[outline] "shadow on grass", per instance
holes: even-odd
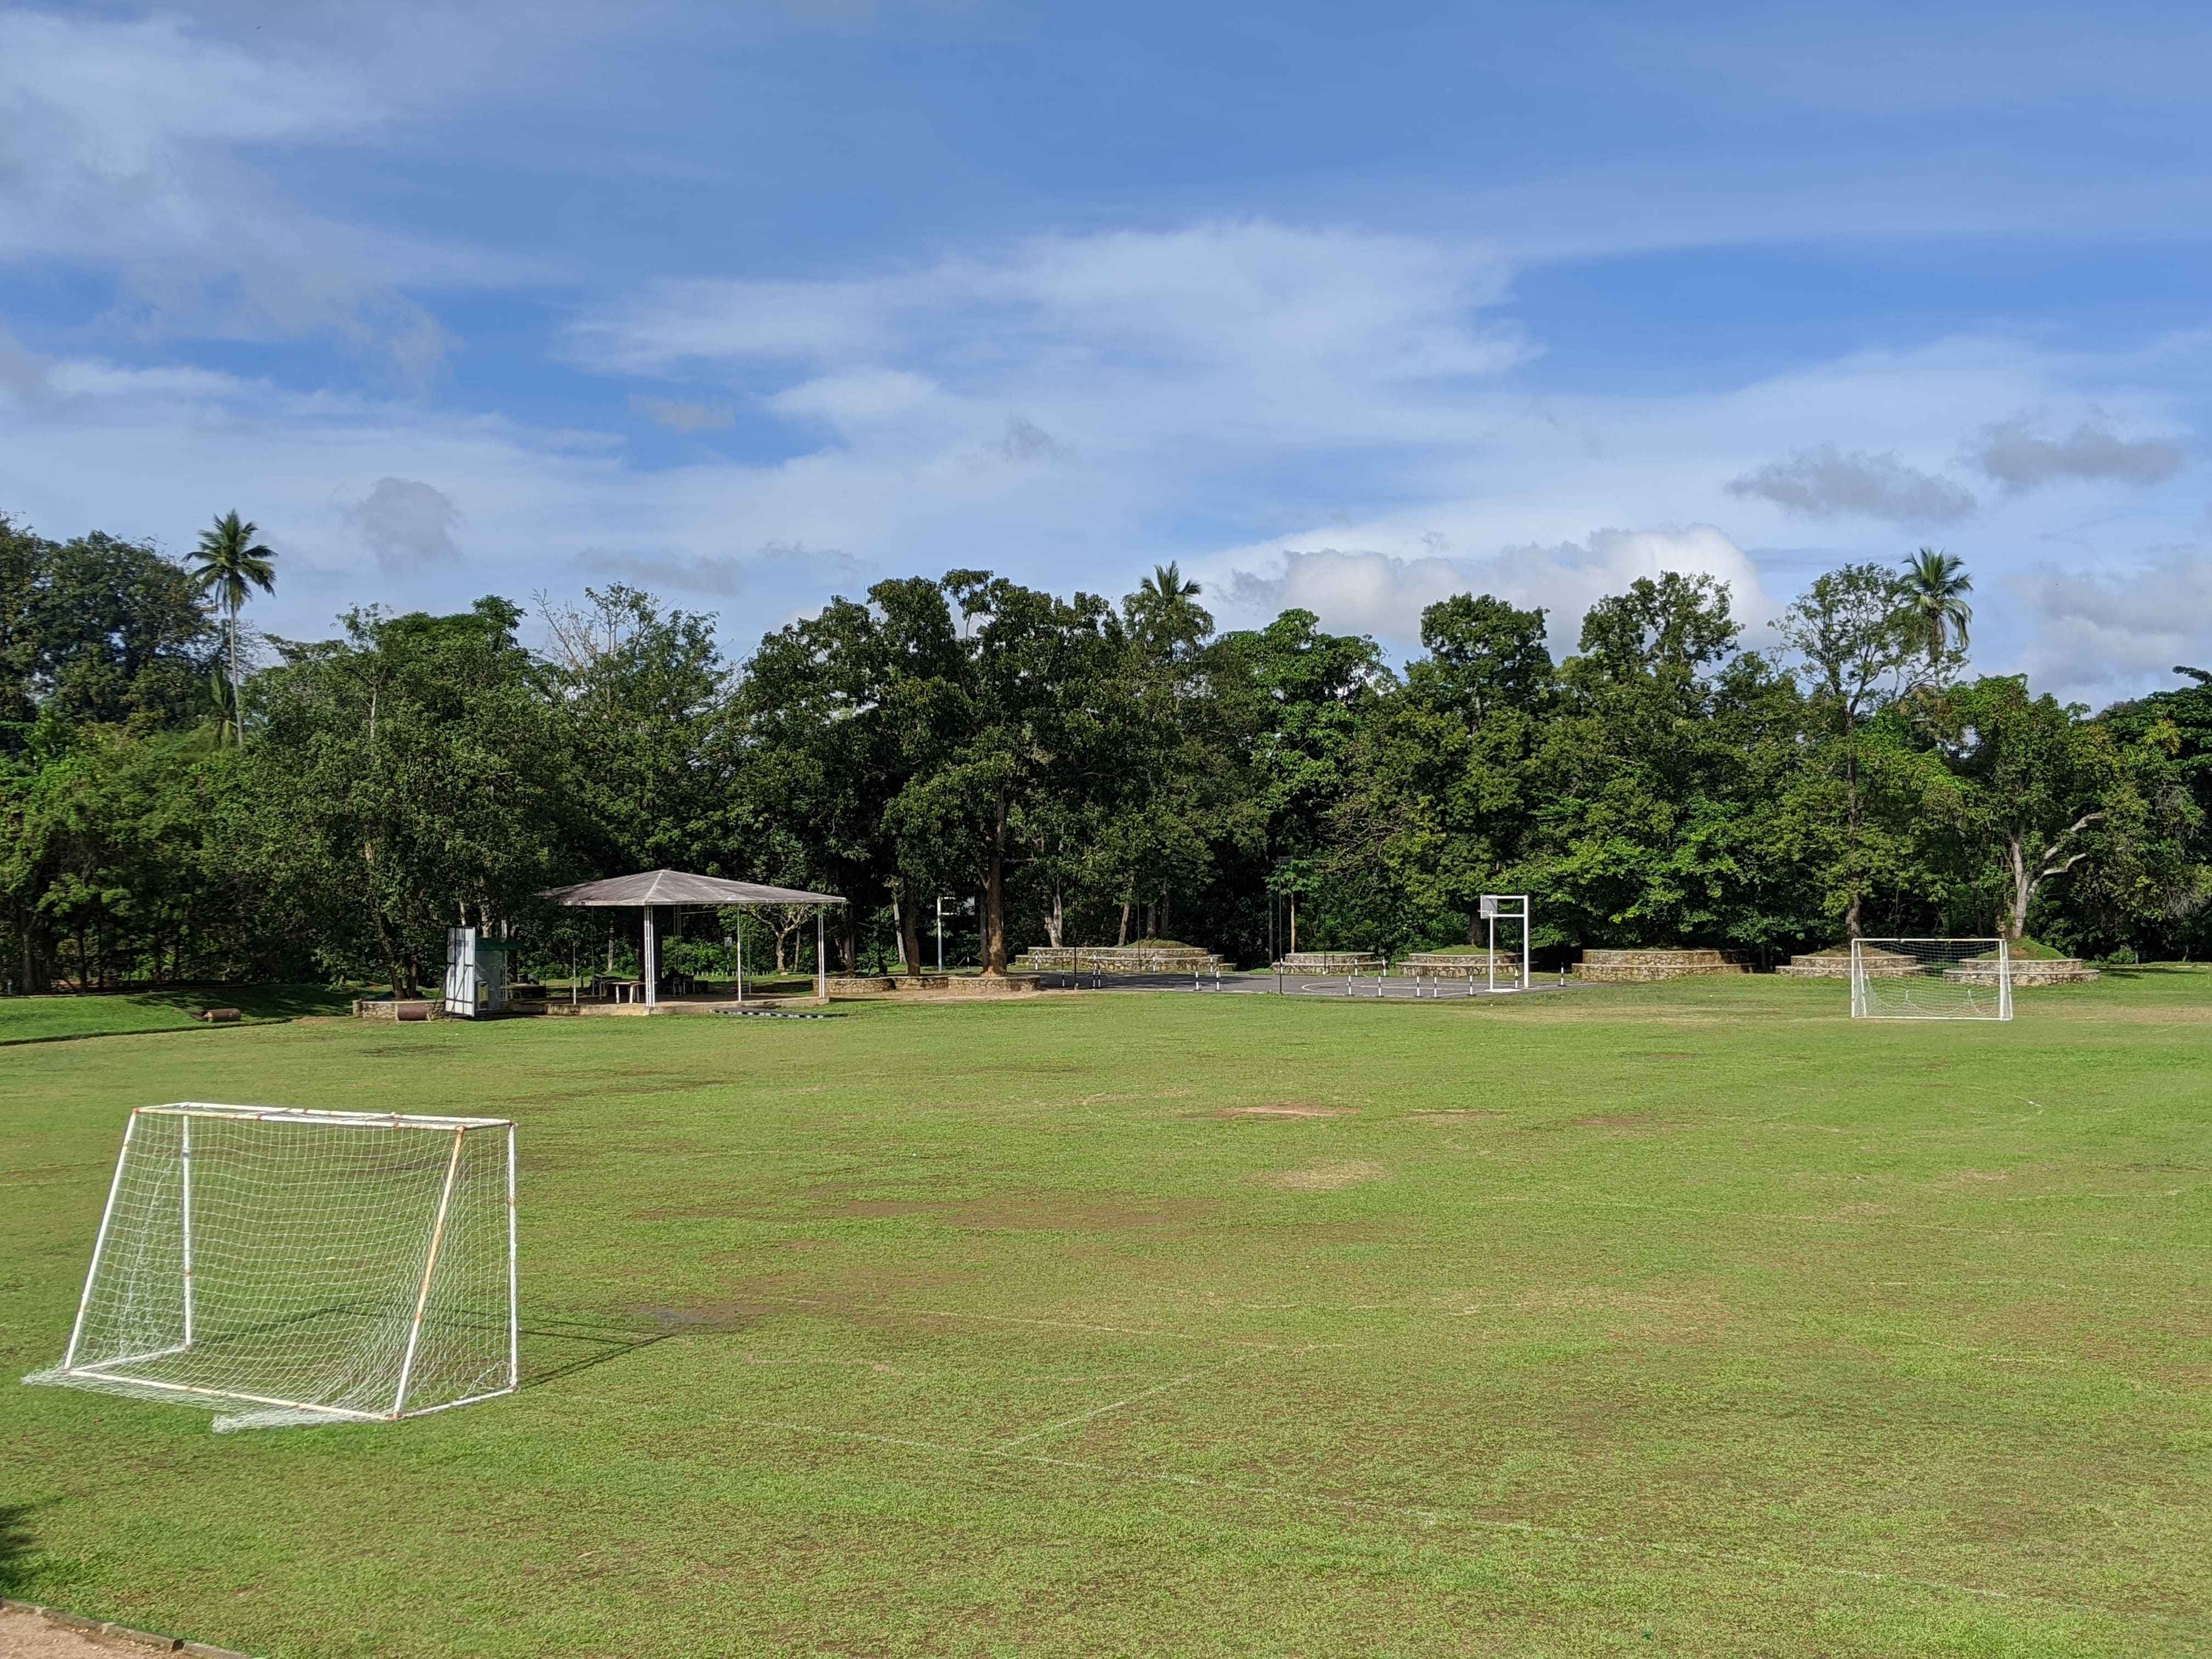
[[[204,984],[120,994],[122,1000],[133,1006],[193,1013],[210,1006],[235,1006],[249,1019],[277,1019],[342,1013],[349,1011],[352,999],[349,994],[329,987],[298,984]]]
[[[28,1565],[33,1551],[32,1534],[28,1525],[31,1506],[20,1504],[0,1504],[0,1595],[15,1595],[29,1584]]]
[[[626,1330],[599,1323],[555,1321],[525,1324],[520,1330],[526,1352],[520,1386],[526,1390],[619,1359],[684,1333],[665,1327],[650,1331]]]

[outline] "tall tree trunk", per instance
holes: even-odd
[[[901,878],[894,896],[895,913],[899,935],[902,971],[909,975],[921,973],[923,961],[918,906],[913,902],[910,884]]]
[[[380,911],[374,914],[373,920],[380,953],[384,957],[388,981],[395,1000],[404,1000],[409,992],[403,988],[400,961],[387,921]]]
[[[2024,936],[2025,919],[2037,884],[2027,871],[2024,847],[2021,838],[2016,836],[2008,839],[2008,850],[2010,866],[2011,894],[2008,914],[2000,917],[2000,930],[2010,943],[2017,945]]]
[[[994,829],[988,864],[983,919],[984,975],[990,977],[1004,977],[1006,963],[1005,915],[1005,867],[1008,807],[1003,795],[997,803]]]
[[[1063,920],[1062,895],[1059,885],[1055,883],[1049,904],[1045,908],[1042,918],[1049,946],[1059,949],[1062,943]]]
[[[1859,855],[1859,834],[1861,804],[1853,722],[1847,709],[1845,716],[1846,767],[1845,775],[1847,797],[1844,866],[1850,886],[1850,897],[1844,920],[1846,940],[1856,939],[1863,934],[1862,918],[1863,875]]]
[[[1129,927],[1133,902],[1126,896],[1120,905],[1120,920],[1116,942],[1117,947],[1126,947],[1129,942]]]
[[[234,745],[242,746],[242,700],[239,679],[239,605],[234,594],[230,599],[228,641],[229,676],[232,696],[233,732]]]

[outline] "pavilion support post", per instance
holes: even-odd
[[[817,908],[817,999],[826,1003],[827,998],[827,983],[825,940],[825,910]]]
[[[654,906],[643,907],[642,947],[643,1000],[648,1007],[657,1005],[657,944]]]

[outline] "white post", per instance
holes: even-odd
[[[742,912],[735,930],[737,977],[737,998],[739,1007],[743,1006],[744,1000],[744,976],[743,954]]]
[[[138,1110],[134,1109],[129,1121],[98,1231],[76,1316],[62,1366],[65,1371],[73,1367],[93,1285],[98,1272],[108,1235],[119,1188],[139,1119]]]
[[[944,949],[943,915],[942,910],[943,896],[936,896],[934,902],[937,957],[936,967],[939,973],[943,974],[945,967]]]
[[[817,907],[817,999],[827,1004],[825,934],[825,909]]]
[[[1531,961],[1529,905],[1527,895],[1522,895],[1523,908],[1522,916],[1523,932],[1522,951],[1522,969],[1518,989],[1530,989]]]
[[[391,1416],[395,1419],[402,1414],[417,1346],[428,1292],[434,1277],[457,1173],[465,1128],[455,1128],[453,1144],[427,1255],[425,1267],[412,1319]]]
[[[1998,941],[1998,970],[2000,981],[2000,990],[1998,1019],[2008,1022],[2013,1017],[2013,992],[2008,940],[2001,935]]]
[[[194,1339],[195,1297],[193,1280],[191,1115],[180,1115],[181,1138],[181,1188],[180,1191],[183,1295],[183,1346],[189,1350]]]
[[[1494,909],[1486,918],[1487,942],[1486,955],[1486,988],[1491,993],[1495,993],[1495,930],[1496,918]]]
[[[508,1258],[510,1389],[519,1389],[519,1331],[516,1125],[508,1123],[507,1136],[507,1206],[508,1240]]]
[[[1850,942],[1850,1018],[1858,1018],[1866,1017],[1864,989],[1863,957],[1863,940],[1855,937]]]
[[[642,948],[644,1001],[649,1006],[657,1005],[657,959],[654,908],[649,905],[643,908]]]

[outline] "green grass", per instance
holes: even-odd
[[[81,1037],[208,1029],[191,1016],[209,1007],[236,1007],[245,1024],[348,1012],[351,994],[317,986],[211,986],[141,992],[0,998],[0,1044]]]
[[[829,1023],[598,1018],[397,1026],[337,1022],[17,1049],[0,1057],[0,1359],[21,1375],[60,1352],[127,1109],[175,1097],[514,1114],[522,1125],[526,1389],[517,1397],[399,1425],[211,1435],[202,1413],[50,1389],[0,1388],[0,1592],[272,1656],[1195,1653],[2152,1656],[2204,1651],[2212,1637],[2212,972],[2167,968],[2021,994],[2015,1024],[1850,1024],[1842,986],[1744,976],[1470,1003],[1111,994],[1003,1004],[864,1005]]]

